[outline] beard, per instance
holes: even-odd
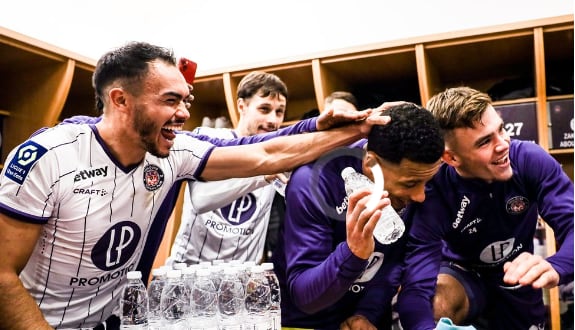
[[[138,134],[140,141],[141,146],[148,152],[153,155],[160,158],[165,158],[169,156],[169,150],[166,152],[162,152],[159,147],[157,141],[155,133],[159,129],[154,121],[147,116],[146,115],[146,111],[142,107],[136,106],[134,120],[133,124],[133,128]]]

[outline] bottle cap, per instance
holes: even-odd
[[[196,270],[196,275],[199,276],[209,276],[211,273],[210,269],[206,268],[200,268]]]
[[[199,264],[192,264],[188,266],[188,268],[193,269],[195,271],[198,269],[205,267]]]
[[[181,272],[182,276],[191,275],[195,274],[196,270],[195,268],[188,267],[181,270]]]
[[[270,262],[265,262],[261,264],[262,268],[265,270],[273,270],[274,268],[274,264]]]
[[[127,279],[141,279],[142,275],[140,271],[129,271],[127,274]]]
[[[180,278],[181,276],[181,270],[171,270],[167,272],[167,277],[171,279],[176,278]]]
[[[225,275],[236,275],[238,273],[238,269],[234,267],[228,267],[224,268],[224,271],[223,271]]]
[[[187,264],[185,263],[174,263],[173,265],[173,269],[179,270],[183,269],[187,267]]]
[[[347,167],[343,169],[341,173],[341,177],[345,179],[345,178],[351,174],[356,172],[354,168],[350,167]]]
[[[251,273],[262,273],[264,272],[264,268],[260,265],[255,265],[250,268]]]
[[[167,272],[168,271],[164,268],[156,268],[152,270],[152,276],[165,276]]]
[[[249,261],[244,261],[243,264],[249,267],[251,267],[256,265],[256,262],[255,261],[251,261],[247,260]]]

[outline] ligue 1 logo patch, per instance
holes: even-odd
[[[529,204],[529,203],[528,199],[522,196],[515,196],[508,200],[506,204],[506,210],[509,214],[516,215],[522,213],[528,208]]]
[[[15,155],[6,167],[5,176],[17,183],[22,185],[28,174],[33,166],[47,151],[47,149],[33,141],[27,141],[21,145]]]
[[[162,171],[158,166],[154,165],[146,165],[144,169],[143,178],[144,183],[145,187],[148,191],[153,191],[161,187],[164,181],[164,175]]]

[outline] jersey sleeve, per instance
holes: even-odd
[[[200,140],[209,142],[217,146],[230,146],[256,143],[265,141],[276,137],[296,134],[307,133],[316,131],[316,124],[317,118],[312,118],[303,120],[293,125],[285,127],[273,132],[231,139],[225,139],[208,136],[207,135],[195,134],[192,132],[181,132],[181,133],[193,136]]]
[[[574,261],[574,237],[573,233],[574,223],[574,190],[573,183],[555,159],[539,146],[531,143],[521,143],[516,155],[511,155],[519,159],[518,166],[522,174],[526,173],[528,181],[536,193],[539,214],[553,230],[558,247],[557,253],[546,258],[560,275],[560,285],[573,281]]]
[[[0,185],[2,189],[0,196],[0,211],[18,220],[40,224],[47,223],[56,202],[58,185],[66,174],[60,175],[58,167],[59,161],[58,157],[45,146],[32,139],[26,141],[14,149],[7,157],[0,179]]]
[[[60,124],[96,124],[101,121],[102,117],[94,117],[82,115],[77,115],[75,116],[69,117],[63,120]]]
[[[285,255],[287,263],[287,278],[289,294],[298,308],[309,313],[313,313],[331,305],[345,294],[350,286],[366,267],[367,261],[354,256],[345,242],[339,243],[334,242],[331,221],[312,194],[309,189],[310,167],[302,167],[292,173],[286,193],[286,200],[289,206],[286,211],[284,225],[286,246]],[[325,189],[330,187],[321,187],[319,194],[327,195]]]

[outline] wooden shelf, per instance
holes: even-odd
[[[0,28],[0,86],[0,109],[4,109],[8,115],[3,119],[3,126],[1,130],[3,139],[0,160],[0,164],[5,160],[7,153],[41,127],[55,125],[63,112],[66,117],[75,114],[92,114],[94,99],[94,93],[91,84],[91,74],[95,67],[95,61],[3,28]]]
[[[550,154],[555,155],[567,154],[568,155],[573,155],[574,151],[574,149],[572,148],[567,148],[565,149],[550,149],[549,152]]]
[[[190,118],[186,123],[184,127],[187,130],[192,130],[196,127],[200,126],[204,117],[215,118],[222,116],[229,118],[228,108],[225,100],[225,96],[223,79],[222,75],[214,75],[210,76],[196,78],[195,82],[193,86],[194,88],[192,92],[194,96],[194,100],[191,104],[190,113]]]

